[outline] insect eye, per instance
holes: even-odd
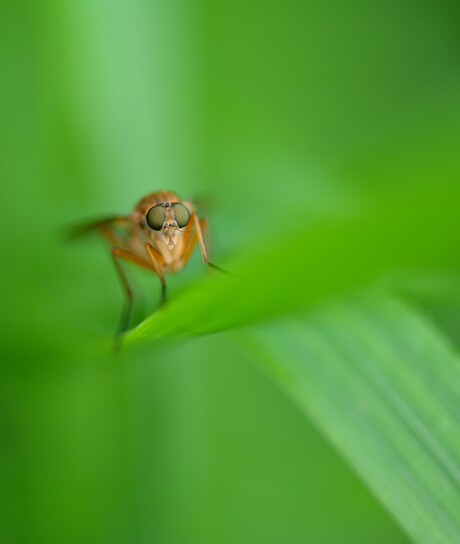
[[[163,205],[157,205],[149,209],[146,215],[146,221],[148,226],[152,229],[158,231],[162,229],[164,223],[165,217],[165,213]]]
[[[178,226],[181,228],[185,227],[188,223],[190,219],[190,213],[186,206],[182,204],[178,203],[177,203],[173,205],[175,214],[175,218]]]

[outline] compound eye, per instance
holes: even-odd
[[[190,213],[186,206],[180,203],[176,203],[172,206],[174,207],[175,217],[178,226],[181,228],[185,227],[188,223],[190,219]]]
[[[165,213],[163,205],[157,205],[149,209],[146,215],[146,221],[148,226],[152,229],[158,231],[162,229],[165,219]]]

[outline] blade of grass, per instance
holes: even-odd
[[[460,358],[445,339],[424,318],[395,301],[383,299],[338,306],[298,320],[292,320],[235,333],[234,337],[287,393],[298,407],[308,416],[343,455],[387,509],[414,540],[422,544],[452,544],[460,540]]]
[[[126,344],[131,345],[155,340],[173,335],[187,335],[209,333],[288,313],[335,295],[350,292],[374,281],[383,273],[397,269],[460,269],[460,243],[457,235],[460,225],[457,202],[460,196],[460,189],[453,185],[445,184],[442,190],[421,187],[417,194],[410,191],[377,203],[361,203],[361,210],[354,210],[350,217],[341,217],[318,223],[313,227],[283,226],[267,234],[259,244],[246,250],[237,258],[223,265],[236,274],[233,279],[212,271],[207,278],[193,285],[143,322],[126,336]]]

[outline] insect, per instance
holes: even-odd
[[[161,299],[163,304],[166,299],[166,274],[179,272],[186,266],[198,244],[205,264],[222,272],[224,270],[210,262],[207,247],[209,236],[207,220],[198,216],[192,203],[180,199],[176,193],[167,191],[160,191],[148,195],[140,200],[131,215],[113,217],[94,222],[78,229],[74,234],[78,235],[94,230],[99,231],[106,240],[112,245],[111,254],[126,297],[126,301],[117,338],[129,328],[130,318],[133,302],[133,293],[122,264],[127,261],[152,272],[158,277],[161,285]]]

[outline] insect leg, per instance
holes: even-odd
[[[112,248],[112,254],[113,260],[116,268],[124,291],[126,296],[126,300],[122,312],[119,328],[117,332],[115,341],[116,343],[115,347],[117,351],[121,346],[121,335],[129,328],[129,324],[133,302],[133,292],[130,286],[125,272],[119,260],[124,257],[123,250],[116,248]]]
[[[120,348],[119,341],[122,334],[129,328],[129,324],[133,301],[133,292],[129,283],[125,272],[120,261],[123,260],[130,262],[148,270],[152,270],[150,263],[141,259],[127,251],[118,247],[113,247],[111,251],[114,262],[116,268],[124,291],[126,296],[126,303],[123,310],[119,329],[116,336],[116,342],[117,340],[116,348]]]
[[[196,233],[200,247],[203,260],[206,265],[219,271],[226,274],[230,274],[229,272],[209,261],[208,251],[207,250],[205,240],[205,236],[209,241],[209,233],[207,220],[203,219],[199,220],[198,216],[193,212],[192,217],[194,222]]]
[[[196,230],[194,224],[191,224],[186,234],[187,238],[184,239],[184,248],[183,253],[181,259],[184,267],[188,263],[195,249],[196,245],[198,241]]]
[[[162,286],[162,299],[161,303],[163,304],[166,300],[166,284],[162,268],[160,262],[158,258],[158,254],[157,252],[150,243],[146,243],[145,247],[148,254],[151,260],[152,268],[159,278]]]

